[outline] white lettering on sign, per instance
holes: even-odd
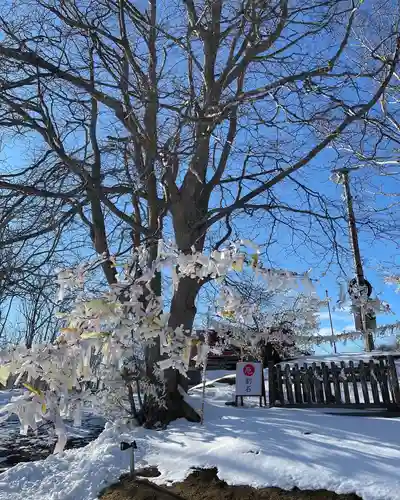
[[[236,366],[236,396],[262,396],[262,364],[258,362],[238,362]]]

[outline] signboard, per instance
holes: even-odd
[[[262,363],[258,362],[238,362],[236,366],[236,397],[241,396],[263,396],[263,380]]]

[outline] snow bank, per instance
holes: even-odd
[[[127,434],[109,425],[96,441],[82,449],[65,452],[63,457],[52,456],[41,462],[21,464],[0,475],[0,500],[94,500],[103,487],[117,480],[119,475],[129,469],[129,452],[120,452],[119,445],[121,440],[137,440],[137,466],[157,465],[162,475],[154,480],[159,484],[183,480],[190,471],[190,467],[218,467],[219,477],[232,484],[249,484],[257,487],[278,486],[289,490],[295,486],[304,489],[326,489],[342,493],[355,492],[365,500],[400,500],[400,479],[398,473],[400,465],[400,420],[327,415],[318,410],[274,409],[261,409],[256,406],[256,400],[247,408],[234,408],[225,406],[225,402],[232,399],[234,387],[218,384],[208,390],[204,427],[179,420],[165,431],[134,430]],[[195,406],[201,406],[201,390],[194,390],[190,396]]]
[[[10,402],[12,397],[15,396],[22,394],[22,391],[18,389],[14,389],[10,390],[0,390],[0,407],[5,405]]]
[[[128,467],[129,457],[119,451],[119,433],[117,429],[109,427],[96,440],[84,448],[66,451],[63,456],[50,456],[46,460],[20,464],[0,475],[0,499],[15,500],[91,500],[97,498],[98,492],[106,485],[117,480],[121,472]]]
[[[295,363],[301,365],[304,363],[311,364],[314,362],[319,365],[322,362],[328,363],[333,362],[339,363],[342,361],[347,362],[351,361],[358,362],[362,360],[364,361],[368,361],[371,359],[376,359],[377,357],[388,356],[399,356],[400,352],[398,351],[391,351],[385,352],[376,350],[369,352],[340,353],[334,354],[328,354],[309,356],[304,356],[294,359],[295,360],[284,361],[280,364],[284,365],[287,364],[291,365]]]

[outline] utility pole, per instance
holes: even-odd
[[[327,304],[329,315],[330,324],[332,337],[331,345],[332,345],[334,349],[334,352],[336,355],[337,351],[335,337],[334,331],[332,318],[330,304],[330,300],[328,292],[328,290],[326,290],[326,294]]]
[[[344,168],[340,168],[332,171],[340,176],[338,182],[344,185],[344,196],[347,209],[348,218],[349,234],[352,251],[356,277],[355,281],[360,295],[367,289],[369,298],[372,289],[365,278],[359,245],[358,235],[355,216],[353,206],[353,200],[350,187],[349,176],[349,172],[356,169]],[[371,352],[374,348],[374,341],[372,332],[376,327],[376,321],[375,317],[365,313],[363,305],[353,303],[353,311],[356,330],[361,331],[364,335],[364,349]],[[355,297],[351,297],[353,301]]]

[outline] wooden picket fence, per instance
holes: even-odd
[[[327,364],[323,362],[319,364],[313,363],[309,365],[305,362],[300,368],[298,364],[284,366],[269,364],[269,406],[281,405],[287,407],[320,407],[365,408],[400,408],[400,393],[399,382],[393,357],[388,356],[383,359],[354,363],[353,361]]]

